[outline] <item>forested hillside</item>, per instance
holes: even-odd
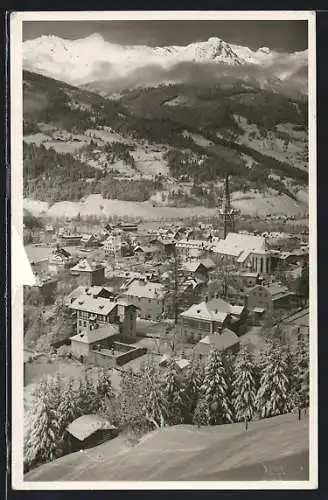
[[[220,187],[220,182],[228,172],[232,177],[232,189],[247,191],[254,189],[264,192],[269,190],[295,198],[295,190],[307,186],[307,104],[304,99],[297,102],[269,91],[264,91],[253,85],[237,82],[224,82],[220,85],[173,85],[127,91],[117,100],[106,99],[92,92],[25,71],[24,78],[24,197],[53,202],[68,200],[75,201],[94,193],[102,194],[106,198],[136,201],[145,201],[158,191],[170,189],[170,203],[179,198],[177,191],[172,188],[172,182],[184,189],[183,197],[196,204],[207,204],[208,193]],[[164,179],[171,176],[170,187]],[[188,182],[195,186],[192,194]]]

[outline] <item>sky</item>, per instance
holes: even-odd
[[[307,21],[268,21],[222,21],[218,20],[208,21],[151,21],[23,21],[23,40],[36,38],[42,35],[53,35],[68,39],[84,38],[95,33],[100,33],[106,41],[125,45],[142,44],[152,46],[175,45],[186,45],[193,42],[204,41],[213,36],[221,38],[229,43],[247,46],[254,50],[260,47],[266,47],[281,52],[290,52],[307,49]]]

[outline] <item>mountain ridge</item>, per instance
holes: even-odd
[[[74,85],[81,85],[100,80],[112,80],[128,78],[136,71],[154,67],[168,73],[178,65],[183,64],[205,65],[225,67],[244,67],[246,72],[252,68],[259,68],[270,73],[272,77],[287,79],[307,65],[307,50],[290,53],[283,53],[272,50],[267,47],[261,47],[255,51],[247,47],[231,44],[217,37],[210,37],[207,41],[196,42],[183,46],[177,45],[152,47],[145,45],[125,45],[115,44],[104,40],[100,34],[96,33],[85,38],[69,40],[52,35],[45,35],[32,40],[26,40],[23,44],[23,64],[25,69],[58,79]]]

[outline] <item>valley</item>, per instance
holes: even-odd
[[[232,201],[235,208],[246,214],[280,213],[298,215],[307,213],[307,140],[305,124],[306,112],[303,101],[294,106],[286,99],[237,82],[220,86],[175,85],[122,92],[120,99],[112,101],[92,92],[29,72],[24,72],[24,193],[26,209],[34,204],[33,213],[38,214],[45,210],[48,215],[56,217],[83,214],[109,215],[113,213],[144,218],[171,218],[189,216],[212,216],[222,200],[222,182],[227,171],[232,177]],[[38,202],[48,202],[47,208],[39,208]],[[277,104],[280,110],[277,118]]]

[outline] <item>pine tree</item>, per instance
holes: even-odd
[[[309,405],[309,387],[310,383],[309,372],[309,352],[308,337],[301,334],[299,334],[294,355],[295,359],[294,368],[294,384],[295,382],[294,391],[295,395],[296,405],[299,410],[299,419],[301,415],[301,409],[306,409]]]
[[[119,401],[120,405],[119,409],[120,421],[120,426],[130,428],[138,432],[146,429],[144,412],[142,399],[143,395],[141,388],[141,380],[130,368],[122,373],[120,388],[120,399]]]
[[[149,362],[143,368],[141,374],[142,392],[142,396],[144,399],[144,409],[147,420],[156,427],[164,427],[168,422],[168,416],[169,412],[168,407],[168,403],[164,389],[164,381],[160,374],[159,369]]]
[[[97,413],[100,406],[100,402],[96,392],[94,382],[88,374],[85,374],[83,378],[80,379],[79,384],[76,390],[77,404],[81,415],[88,414]]]
[[[25,454],[25,463],[29,466],[55,459],[58,455],[58,432],[59,428],[57,416],[54,409],[51,404],[49,396],[48,384],[46,380],[42,380],[36,392],[36,402],[34,415],[30,415],[34,421],[31,424],[29,432],[27,436],[24,448]]]
[[[168,367],[164,377],[163,384],[163,398],[167,401],[168,415],[168,425],[174,425],[183,423],[185,413],[185,403],[183,395],[183,385],[182,376],[177,371],[174,361],[171,361]]]
[[[188,368],[185,376],[184,383],[183,395],[185,408],[186,408],[185,423],[191,423],[193,420],[193,416],[197,406],[197,403],[200,397],[201,393],[201,389],[204,377],[204,372],[203,368],[199,363],[194,361]]]
[[[113,390],[109,372],[105,370],[101,370],[99,374],[98,375],[95,385],[95,389],[98,397],[103,398],[111,398],[113,395]]]
[[[230,389],[227,378],[227,374],[223,360],[222,354],[218,350],[213,349],[210,354],[208,364],[205,369],[205,373],[202,388],[202,393],[208,407],[209,422],[208,423],[212,425],[215,424],[229,423],[233,421],[233,417],[231,405],[229,398],[229,391]]]
[[[263,360],[259,387],[257,395],[257,408],[262,418],[274,416],[286,413],[292,408],[292,404],[291,397],[289,393],[289,386],[288,371],[285,357],[283,353],[283,349],[276,343],[268,341]]]
[[[246,345],[238,354],[235,365],[235,374],[233,386],[233,400],[235,416],[238,422],[243,421],[247,430],[248,422],[252,421],[256,413],[256,395],[257,391],[256,382],[256,376],[253,357]]]
[[[199,427],[202,425],[208,425],[210,421],[210,417],[208,405],[206,400],[204,397],[198,399],[196,405],[193,415],[193,417],[192,422]]]

